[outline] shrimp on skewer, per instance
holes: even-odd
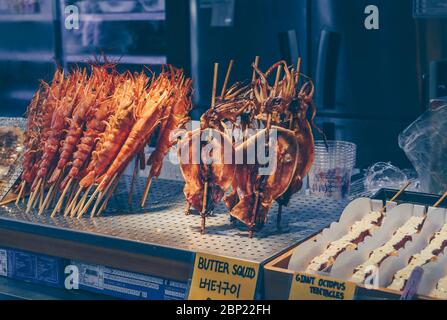
[[[41,214],[46,206],[54,189],[54,184],[52,184],[45,200],[43,200],[45,185],[46,181],[44,179],[51,174],[51,170],[57,161],[57,154],[60,149],[67,131],[67,127],[73,110],[79,99],[79,92],[82,85],[82,73],[78,70],[69,76],[65,90],[64,95],[60,101],[53,114],[51,126],[51,130],[49,132],[49,136],[45,144],[42,160],[37,174],[37,178],[40,182],[39,185],[41,189],[40,191],[39,214]]]
[[[103,133],[106,127],[106,122],[113,113],[115,109],[115,106],[109,98],[99,99],[95,100],[94,96],[89,96],[87,104],[91,103],[90,107],[87,111],[85,117],[85,129],[77,145],[73,154],[73,159],[71,163],[71,167],[67,175],[60,185],[60,189],[63,190],[66,186],[69,180],[78,179],[84,166],[90,157],[96,145],[96,143],[101,133]]]
[[[35,94],[28,108],[27,113],[28,120],[27,125],[25,142],[26,150],[24,154],[22,181],[20,184],[16,204],[17,206],[25,191],[26,185],[31,185],[35,177],[35,171],[33,170],[34,164],[38,161],[39,155],[39,142],[41,138],[41,128],[40,124],[42,116],[42,106],[45,102],[47,92],[47,88],[42,84]]]
[[[47,174],[59,148],[61,142],[65,135],[67,126],[73,110],[78,101],[79,93],[81,86],[81,82],[79,81],[80,73],[76,72],[67,82],[67,86],[72,88],[65,90],[65,95],[55,109],[52,117],[51,128],[48,132],[48,138],[45,143],[44,152],[39,170],[37,174],[38,178],[44,178]]]
[[[69,127],[64,140],[62,142],[58,162],[48,182],[51,185],[55,183],[59,178],[63,170],[69,161],[80,138],[81,137],[86,115],[89,109],[92,105],[92,96],[88,96],[89,87],[92,83],[88,83],[86,87],[80,92],[80,96],[79,103],[74,108],[72,117],[67,120]],[[85,69],[82,78],[78,80],[80,85],[86,82]],[[87,91],[87,94],[84,92]]]
[[[46,88],[42,85],[36,93],[33,98],[28,108],[27,112],[28,118],[25,143],[27,149],[24,155],[24,162],[23,166],[24,168],[23,179],[28,183],[33,183],[32,170],[34,164],[37,159],[36,156],[39,149],[39,141],[41,137],[41,131],[40,124],[42,117],[42,105],[46,97],[47,92]]]
[[[40,140],[36,143],[40,144],[37,148],[39,154],[40,159],[44,149],[46,140],[49,138],[50,133],[53,114],[56,108],[59,99],[61,95],[61,88],[64,82],[64,75],[62,70],[58,69],[55,73],[51,85],[44,82],[41,83],[43,90],[45,90],[45,99],[42,105],[41,111],[36,120],[36,122],[39,127],[40,134],[39,136]],[[31,169],[33,177],[31,182],[34,182],[36,174],[40,165],[40,161],[36,161]]]
[[[174,103],[177,97],[174,91],[176,87],[176,82],[179,78],[175,76],[177,72],[172,67],[168,73],[163,72],[157,79],[153,80],[144,98],[140,100],[135,109],[135,115],[136,121],[128,135],[127,139],[116,157],[105,173],[96,180],[99,184],[98,188],[95,191],[90,200],[84,207],[80,213],[81,216],[88,208],[96,196],[99,191],[100,195],[97,201],[98,203],[104,192],[112,182],[116,176],[119,176],[133,158],[140,153],[149,140],[155,130],[161,123],[167,119],[166,112],[167,106]]]
[[[105,131],[107,122],[111,116],[116,112],[116,104],[113,102],[111,94],[117,84],[124,82],[125,78],[121,76],[106,73],[98,76],[98,81],[102,81],[106,83],[98,94],[97,98],[91,97],[92,106],[87,112],[85,122],[85,129],[73,155],[73,161],[70,163],[71,167],[67,175],[60,185],[60,190],[66,193],[74,180],[79,180],[85,175],[84,168],[90,160],[101,134]],[[70,214],[83,190],[81,187],[75,187],[76,191],[73,197],[70,196],[69,200],[66,205],[64,216]],[[55,207],[59,210],[62,202]],[[97,89],[93,88],[92,94]],[[104,72],[104,69],[99,70]]]
[[[33,182],[31,186],[31,192],[27,207],[27,211],[28,213],[33,205],[34,199],[47,172],[47,166],[51,165],[48,160],[49,156],[49,152],[56,154],[58,146],[58,140],[54,146],[51,149],[48,143],[53,133],[59,134],[58,130],[54,130],[57,124],[59,125],[62,121],[56,121],[57,117],[55,114],[64,91],[66,84],[63,71],[59,69],[56,71],[51,84],[48,88],[48,97],[42,109],[42,117],[40,121],[41,129],[41,139],[39,143],[39,152],[41,153],[40,160],[34,163],[32,170],[35,172]],[[44,157],[47,151],[46,160]],[[53,138],[53,143],[55,142]]]
[[[85,88],[82,90],[79,104],[74,109],[72,118],[69,121],[70,126],[62,146],[57,166],[49,182],[50,184],[55,182],[63,169],[70,164],[69,162],[74,156],[75,151],[83,135],[83,133],[90,117],[91,111],[95,112],[98,104],[108,98],[108,95],[113,83],[113,78],[101,67],[93,66],[92,72],[93,76],[87,82],[84,78]]]
[[[143,208],[146,201],[152,179],[159,176],[163,165],[163,159],[176,142],[171,140],[171,136],[174,131],[184,126],[184,124],[190,120],[189,113],[192,107],[192,103],[190,98],[191,90],[191,80],[185,80],[183,74],[178,76],[181,80],[179,82],[178,95],[174,102],[170,106],[167,117],[168,117],[161,127],[155,149],[149,158],[147,164],[151,166],[150,173],[147,182],[141,205]]]
[[[92,158],[85,171],[85,175],[79,183],[81,190],[88,188],[90,190],[97,181],[99,176],[105,173],[114,161],[126,140],[135,122],[134,112],[136,107],[143,95],[147,82],[147,76],[143,73],[136,77],[129,77],[122,85],[118,87],[114,94],[114,101],[118,106],[115,113],[108,121],[106,130],[101,134],[95,150],[92,155]],[[85,211],[83,204],[86,198],[86,196],[81,199],[81,203],[76,207],[79,212],[77,217],[81,217]],[[97,188],[95,192],[90,198],[88,205],[91,203],[99,190]],[[70,215],[74,216],[77,212],[76,210]]]
[[[171,101],[172,84],[165,74],[162,74],[157,81],[153,82],[146,97],[141,102],[135,110],[136,121],[128,135],[126,137],[125,142],[115,159],[106,172],[98,181],[100,184],[99,191],[103,191],[114,175],[124,169],[136,154],[144,147],[161,120],[163,108]]]
[[[93,185],[97,177],[103,174],[107,169],[119,152],[127,137],[135,121],[134,117],[135,101],[134,91],[132,91],[133,79],[129,79],[117,88],[113,98],[114,102],[117,106],[115,113],[108,120],[105,131],[101,133],[91,160],[85,171],[86,175],[80,182],[80,186],[84,188]]]
[[[52,217],[61,210],[61,206],[65,203],[64,215],[81,216],[99,192],[92,214],[99,208],[99,212],[104,211],[107,200],[102,203],[102,197],[110,197],[127,164],[136,156],[141,170],[146,166],[144,148],[157,128],[161,127],[156,149],[150,160],[152,177],[159,175],[164,157],[173,144],[169,139],[172,132],[183,125],[189,119],[188,114],[191,108],[191,81],[184,76],[183,71],[171,67],[156,77],[153,73],[151,79],[143,72],[118,74],[114,65],[108,63],[104,66],[93,65],[89,76],[86,69],[77,69],[66,75],[60,68],[56,71],[51,84],[42,83],[30,104],[28,113],[29,117],[27,132],[27,151],[20,187],[20,194],[24,193],[27,186],[31,191],[27,206],[27,213],[39,203],[39,214],[43,213],[49,206],[53,207]]]
[[[91,113],[97,111],[97,105],[103,103],[108,97],[109,92],[112,85],[112,79],[107,73],[96,75],[96,71],[101,67],[93,67],[93,76],[88,82],[81,94],[80,102],[74,109],[72,118],[69,120],[70,126],[61,148],[58,163],[49,181],[51,185],[49,195],[55,186],[54,184],[62,179],[59,178],[64,170],[74,163],[69,173],[59,186],[59,188],[62,193],[53,211],[52,216],[59,212],[65,197],[71,185],[73,180],[79,173],[79,168],[83,166],[84,161],[79,160],[81,156],[85,160],[89,157],[94,145],[95,141],[91,136],[92,131],[87,129],[92,129],[89,125],[90,123]],[[86,145],[85,142],[91,142],[90,148],[78,148]],[[102,125],[98,128],[101,132],[105,126]],[[86,134],[83,135],[83,131],[87,128]],[[109,113],[105,112],[106,116]],[[80,152],[78,150],[87,152]]]

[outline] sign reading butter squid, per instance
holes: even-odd
[[[188,298],[191,300],[219,299],[232,300],[249,300],[254,299],[259,271],[259,264],[251,262],[223,257],[202,253],[197,253],[195,258],[194,269]]]
[[[292,282],[289,298],[291,300],[353,300],[355,294],[356,286],[355,284],[350,282],[337,280],[317,275],[312,275],[301,273],[295,273]]]

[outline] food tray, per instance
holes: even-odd
[[[16,161],[16,165],[10,170],[7,180],[0,183],[0,202],[4,198],[20,175],[21,173],[21,167],[22,159],[23,155]],[[4,127],[9,126],[17,127],[23,130],[27,129],[26,128],[26,118],[12,118],[0,117],[0,127]]]
[[[311,236],[303,240],[294,247],[274,259],[265,265],[264,275],[265,299],[288,299],[294,272],[288,269],[290,259],[297,246],[314,238],[317,234],[321,233],[323,228]],[[362,286],[357,286],[357,288],[354,299],[359,300],[396,300],[400,299],[400,295],[384,289],[368,289]],[[416,192],[404,191],[395,202],[397,205],[405,203],[428,206],[432,206],[440,197],[440,195],[436,195]],[[388,201],[395,196],[398,190],[384,188],[380,190],[370,198],[374,199],[382,200],[383,202]],[[447,201],[445,200],[438,206],[441,208],[447,208]],[[419,296],[418,299],[426,299],[428,298]],[[338,219],[332,221],[338,221]]]

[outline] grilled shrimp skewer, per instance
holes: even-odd
[[[74,107],[78,101],[82,75],[78,70],[67,79],[66,89],[64,91],[64,95],[60,100],[52,116],[51,128],[48,133],[49,133],[48,138],[45,143],[42,159],[38,170],[36,179],[38,179],[37,186],[35,192],[36,192],[40,189],[42,197],[43,199],[43,193],[45,186],[44,187],[46,177],[50,174],[56,160],[57,160],[56,156],[60,148],[61,142],[63,141],[66,131],[68,120],[71,116]],[[33,203],[29,203],[28,212]],[[40,208],[40,214],[43,210],[43,204]]]
[[[87,210],[98,193],[104,193],[105,189],[112,183],[116,176],[120,176],[122,172],[130,161],[137,155],[147,142],[157,126],[160,122],[160,116],[171,91],[169,87],[170,82],[166,75],[162,74],[158,79],[151,84],[146,96],[139,95],[135,105],[134,115],[132,126],[121,136],[125,139],[119,142],[121,146],[107,169],[98,173],[96,177],[99,184],[89,201],[82,209],[79,214],[80,217]],[[137,79],[142,85],[146,83],[140,79]]]
[[[55,216],[65,203],[64,215],[81,217],[90,206],[98,193],[99,195],[93,208],[92,216],[99,207],[99,213],[103,211],[126,166],[137,156],[141,169],[145,167],[144,150],[156,128],[160,125],[161,131],[155,151],[150,160],[152,176],[158,176],[160,171],[163,158],[173,144],[169,139],[170,133],[187,122],[191,104],[190,99],[191,81],[184,76],[182,71],[171,67],[163,68],[161,74],[148,77],[143,71],[139,74],[124,73],[119,75],[114,66],[106,62],[106,66],[93,65],[89,75],[85,69],[76,69],[66,75],[59,68],[55,73],[51,84],[42,83],[29,105],[25,159],[22,180],[19,186],[19,199],[28,187],[31,191],[26,210],[28,212],[39,203],[39,214],[43,213],[53,202],[57,202],[54,207],[51,216]],[[59,193],[58,201],[54,201]],[[47,186],[49,189],[45,196]]]
[[[109,97],[109,92],[113,85],[113,79],[103,67],[93,67],[92,72],[93,75],[86,85],[82,93],[82,98],[73,113],[73,117],[69,121],[70,126],[64,142],[62,146],[57,166],[52,175],[49,182],[53,189],[55,183],[62,179],[61,175],[70,165],[72,166],[66,178],[59,185],[59,189],[62,193],[52,213],[53,216],[60,211],[64,199],[72,184],[73,178],[77,177],[80,169],[83,165],[83,161],[80,158],[86,159],[90,154],[92,149],[85,145],[85,142],[95,143],[95,139],[92,139],[92,128],[89,124],[92,112],[95,117],[102,105],[106,104]],[[101,124],[97,130],[101,131],[103,126]],[[106,118],[109,112],[104,112]],[[93,136],[96,131],[93,129]],[[80,149],[85,152],[79,152]],[[99,115],[103,114],[99,112]]]
[[[183,75],[181,77],[177,75],[180,79],[178,80],[179,84],[178,94],[173,103],[169,104],[166,119],[161,127],[155,149],[149,157],[147,164],[151,166],[150,172],[147,181],[141,204],[142,208],[145,205],[151,184],[153,178],[159,176],[161,172],[164,157],[168,154],[169,150],[175,145],[176,141],[171,139],[171,136],[175,130],[181,128],[190,120],[189,113],[191,111],[192,105],[190,98],[191,90],[191,79],[185,79]]]
[[[92,158],[85,171],[85,175],[81,180],[79,184],[79,190],[83,190],[92,188],[98,177],[103,174],[111,164],[113,160],[118,154],[128,135],[135,121],[134,117],[135,99],[132,89],[132,83],[133,79],[129,78],[118,87],[113,98],[113,102],[117,105],[115,113],[109,118],[106,126],[106,130],[100,135],[99,140],[93,153]],[[79,210],[79,217],[83,215],[83,210]],[[72,217],[78,212],[74,211]],[[77,209],[83,209],[83,206],[79,208]]]
[[[33,170],[37,161],[38,161],[40,150],[38,145],[42,135],[41,126],[43,103],[44,105],[48,92],[47,87],[42,84],[34,96],[28,108],[27,112],[28,118],[25,143],[26,149],[24,155],[22,179],[16,203],[17,206],[25,191],[26,185],[30,185],[33,183],[35,176],[35,170]]]
[[[35,198],[39,190],[51,163],[49,160],[57,152],[57,135],[61,133],[56,130],[62,126],[63,120],[62,121],[56,111],[66,87],[66,82],[63,71],[58,69],[48,90],[48,98],[45,104],[42,112],[41,129],[42,131],[41,140],[39,144],[39,150],[42,154],[41,159],[34,165],[33,170],[37,170],[31,186],[31,192],[26,211],[29,212],[33,206]],[[50,139],[52,140],[53,144],[50,144]],[[63,108],[59,108],[60,113]]]

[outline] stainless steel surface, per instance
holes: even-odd
[[[7,181],[0,183],[0,202],[4,198],[20,175],[22,170],[21,171],[22,156],[16,161],[16,165],[12,168],[7,177]],[[15,126],[25,130],[26,126],[26,118],[10,118],[0,117],[0,127],[11,126]]]
[[[185,202],[182,190],[183,183],[174,181],[162,180],[154,181],[146,208],[142,209],[138,205],[146,179],[139,179],[136,184],[132,207],[127,206],[127,191],[129,187],[129,177],[124,177],[117,188],[117,192],[109,203],[109,211],[103,216],[94,218],[86,217],[79,219],[75,219],[60,217],[50,218],[48,212],[40,217],[36,212],[24,213],[24,208],[18,208],[13,204],[6,206],[0,207],[0,220],[10,220],[62,229],[108,237],[114,237],[129,241],[129,247],[134,242],[146,243],[151,245],[195,252],[203,251],[261,263],[287,249],[291,246],[319,231],[330,223],[338,219],[346,203],[340,201],[326,200],[300,195],[295,197],[289,207],[284,209],[282,221],[282,228],[279,232],[276,227],[276,203],[271,211],[268,223],[262,231],[255,233],[253,240],[248,238],[248,233],[244,227],[239,225],[235,226],[231,224],[227,211],[222,204],[218,205],[213,216],[207,219],[207,227],[205,236],[200,234],[200,216],[194,213],[189,216],[184,216],[184,208]]]

